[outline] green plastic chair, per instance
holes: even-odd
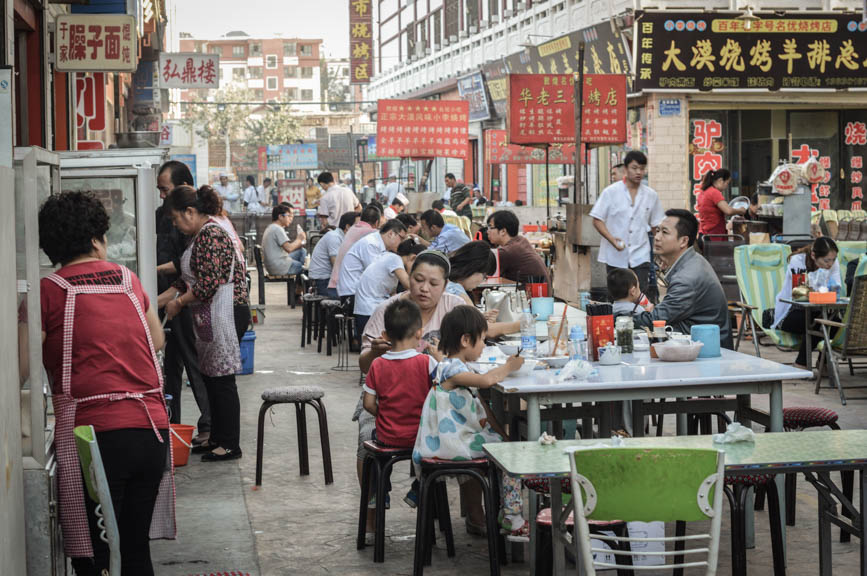
[[[776,346],[783,348],[797,348],[800,343],[800,337],[775,329],[767,329],[762,326],[762,315],[765,310],[775,308],[775,299],[783,284],[791,248],[785,244],[757,244],[735,247],[735,269],[742,300],[748,305],[750,314],[755,325],[760,327]]]
[[[854,375],[853,357],[867,355],[867,292],[867,255],[862,255],[856,268],[852,297],[846,309],[842,322],[818,319],[815,321],[822,327],[823,341],[819,343],[818,348],[821,354],[819,359],[818,372],[814,393],[818,394],[825,370],[827,364],[829,380],[833,388],[838,390],[842,405],[846,405],[847,398],[839,376],[838,360],[848,362],[850,375]],[[830,340],[830,328],[838,328],[836,335]],[[863,388],[863,386],[851,386],[847,388]],[[831,341],[830,351],[827,342]],[[839,358],[834,356],[839,353]]]
[[[850,261],[858,259],[867,252],[867,241],[837,241],[838,251],[837,259],[839,264],[841,275],[845,276],[847,266]],[[843,283],[842,291],[845,296],[846,290],[845,283]]]
[[[74,427],[74,437],[76,445],[88,495],[96,504],[96,514],[100,531],[100,538],[108,544],[110,553],[110,563],[108,576],[121,576],[121,562],[119,532],[110,492],[94,430],[91,425]]]
[[[703,568],[707,576],[716,574],[721,529],[725,452],[714,450],[619,447],[575,449],[570,462],[576,537],[573,541],[576,556],[580,561],[587,576],[595,576],[597,570],[647,570],[646,566],[629,566],[595,561],[594,554],[639,555],[662,558],[664,565],[652,566],[652,570]],[[696,522],[711,519],[710,532],[683,536],[652,538],[633,538],[590,534],[588,520],[609,521],[616,519],[626,521]],[[640,542],[644,543],[655,542],[682,544],[694,543],[700,547],[673,551],[619,550],[592,547],[591,538],[614,543]],[[674,561],[679,563],[668,563],[674,555]]]

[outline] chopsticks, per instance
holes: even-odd
[[[556,353],[566,320],[566,316],[568,308],[568,304],[564,303],[564,307],[563,314],[561,320],[560,326],[554,346],[550,353],[552,357],[557,355]]]

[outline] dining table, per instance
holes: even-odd
[[[785,473],[801,473],[817,489],[820,511],[818,542],[819,572],[821,576],[832,576],[831,524],[835,524],[860,539],[860,576],[867,576],[867,545],[864,536],[867,532],[867,504],[864,497],[867,492],[867,430],[818,430],[797,432],[773,432],[755,435],[753,442],[716,443],[712,435],[652,437],[617,439],[616,445],[632,448],[662,448],[715,449],[725,452],[725,476],[775,474],[781,479]],[[520,479],[546,478],[550,480],[554,575],[565,574],[565,546],[571,544],[565,525],[570,509],[563,507],[560,480],[570,476],[569,452],[577,448],[611,447],[616,444],[612,439],[588,439],[584,440],[559,440],[553,444],[545,445],[537,441],[489,443],[482,446],[489,459],[505,474]],[[832,481],[830,472],[854,470],[859,472],[859,502],[857,507]],[[837,505],[842,505],[843,515],[837,515]]]
[[[619,401],[632,403],[632,429],[635,436],[643,436],[645,415],[651,409],[660,413],[676,414],[676,430],[678,435],[687,435],[687,414],[709,414],[734,411],[736,421],[748,427],[755,421],[771,432],[783,432],[783,380],[809,380],[813,373],[765,359],[722,348],[720,356],[685,362],[671,362],[637,357],[607,367],[594,362],[595,373],[583,380],[560,380],[557,369],[539,370],[511,376],[491,388],[491,401],[495,416],[510,424],[510,440],[520,440],[520,422],[526,418],[526,439],[535,440],[541,435],[543,418],[554,423],[555,434],[561,422],[581,418],[583,422],[581,429],[584,436],[592,434],[592,418],[596,419],[599,439],[611,436],[611,404]],[[753,395],[767,395],[769,409],[766,413],[752,407]],[[752,515],[747,516],[747,542],[751,545],[754,539]],[[531,497],[528,508],[531,518],[535,518],[537,499]],[[535,558],[534,546],[530,546],[529,553],[532,566]],[[535,522],[531,522],[531,542],[535,540]],[[658,406],[644,403],[649,400],[663,401]],[[782,488],[782,478],[776,481]]]
[[[844,311],[848,306],[850,298],[842,297],[833,302],[827,303],[817,303],[801,300],[796,300],[789,298],[781,298],[781,302],[789,304],[794,308],[801,309],[805,311],[805,335],[807,355],[807,366],[813,368],[812,352],[813,354],[812,338],[814,336],[822,339],[824,336],[821,330],[813,327],[814,320],[818,318],[829,320],[829,312]]]

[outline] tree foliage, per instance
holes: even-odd
[[[249,117],[245,126],[245,141],[248,147],[257,148],[261,146],[288,144],[299,138],[301,132],[298,118],[289,105],[266,105],[262,111]]]
[[[185,118],[194,128],[201,137],[210,140],[228,136],[229,140],[240,140],[242,135],[250,114],[250,107],[243,105],[233,105],[232,102],[248,102],[253,100],[253,94],[250,90],[228,87],[213,92],[213,97],[207,100],[197,95],[185,110]]]

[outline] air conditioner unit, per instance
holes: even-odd
[[[477,33],[478,31],[478,27],[476,26],[470,26],[469,29],[469,34],[472,35]]]
[[[516,9],[519,10],[525,10],[526,8],[526,3],[522,1],[520,1],[516,3]]]
[[[431,55],[432,53],[432,51],[430,47],[426,47],[425,50],[425,55]],[[438,46],[435,45],[435,49],[438,49]]]
[[[499,23],[500,22],[500,18],[499,15],[492,15],[490,18],[491,25],[495,25]]]
[[[487,20],[483,20],[480,22],[480,26],[482,30],[483,30],[487,29],[490,25],[490,22]]]
[[[448,39],[450,43],[457,42],[458,38],[457,36],[453,35],[449,35]]]
[[[467,38],[468,34],[467,31],[463,30],[462,29],[459,33],[459,37],[460,39],[464,39]]]
[[[505,18],[509,18],[513,15],[513,11],[510,9],[506,9],[505,11],[504,9],[503,16]]]

